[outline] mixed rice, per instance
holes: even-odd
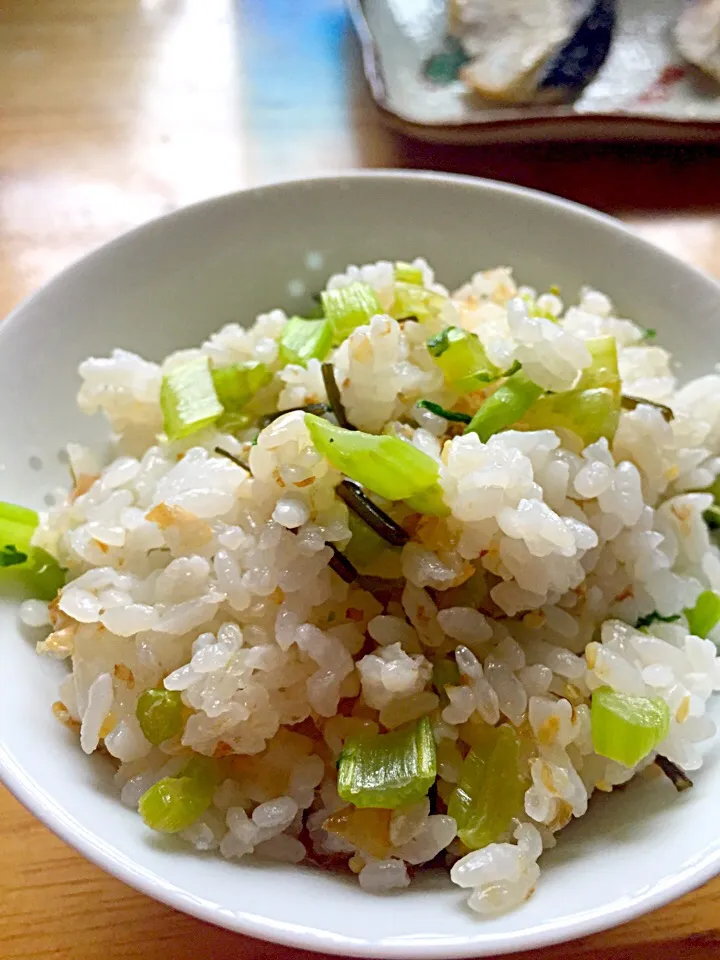
[[[227,325],[196,350],[180,350],[158,365],[121,349],[81,364],[80,408],[107,416],[116,450],[110,463],[76,444],[68,447],[74,489],[37,525],[32,542],[66,569],[66,582],[51,602],[25,601],[20,612],[26,625],[52,628],[38,652],[69,662],[54,712],[75,731],[86,754],[101,748],[115,760],[118,796],[156,828],[230,859],[257,856],[351,870],[369,892],[406,887],[421,864],[443,865],[480,915],[493,915],[522,903],[537,886],[540,854],[571,819],[584,816],[594,790],[610,791],[642,771],[686,786],[716,728],[705,710],[720,681],[715,639],[720,639],[720,551],[712,544],[713,485],[720,470],[720,376],[713,373],[678,388],[669,357],[646,329],[616,316],[609,298],[589,288],[567,310],[557,290],[541,294],[516,285],[509,268],[482,271],[451,295],[420,258],[409,265],[378,262],[331,277],[316,319],[291,321],[281,309],[259,316],[252,326]]]

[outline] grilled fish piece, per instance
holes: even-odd
[[[578,94],[595,76],[607,57],[615,23],[615,0],[453,0],[451,8],[451,30],[462,42],[465,51],[471,59],[461,72],[462,79],[486,99],[515,103],[564,100]]]

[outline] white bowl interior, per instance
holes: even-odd
[[[675,352],[685,377],[709,370],[720,346],[720,290],[713,282],[633,236],[611,220],[542,195],[467,178],[383,173],[283,185],[213,200],[147,225],[86,258],[24,304],[0,328],[0,498],[42,507],[45,495],[68,478],[58,453],[68,440],[102,441],[104,424],[81,416],[75,406],[78,361],[122,346],[155,359],[178,347],[193,345],[227,321],[251,322],[256,314],[277,305],[301,314],[328,274],[352,262],[427,256],[443,282],[455,284],[483,265],[512,264],[520,280],[543,288],[557,282],[569,299],[585,281],[609,293],[623,313],[658,330],[658,341]],[[479,956],[537,946],[606,927],[676,896],[719,870],[720,856],[716,809],[720,786],[720,760],[711,753],[692,790],[680,797],[666,781],[643,782],[592,803],[591,814],[562,833],[557,849],[544,855],[538,891],[520,910],[490,922],[478,921],[463,905],[464,895],[440,875],[425,875],[404,893],[383,899],[364,894],[353,880],[309,869],[223,861],[218,855],[203,856],[146,831],[139,817],[119,804],[105,761],[87,758],[49,710],[64,666],[35,657],[33,636],[18,629],[14,601],[0,601],[5,692],[0,701],[0,773],[19,798],[69,842],[129,883],[180,908],[230,928],[308,948],[370,956]]]

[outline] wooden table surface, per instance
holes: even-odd
[[[357,48],[340,0],[6,0],[0,6],[0,315],[79,256],[137,224],[188,203],[237,188],[306,173],[366,166],[429,168],[484,175],[548,190],[617,214],[654,242],[720,277],[720,148],[592,145],[476,148],[438,147],[405,140],[383,128],[363,85]],[[89,864],[46,829],[0,787],[0,959],[5,960],[100,960],[299,958],[307,955],[252,941],[202,923],[152,901]],[[645,918],[575,944],[534,953],[536,960],[709,957],[720,948],[720,879]]]

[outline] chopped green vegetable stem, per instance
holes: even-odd
[[[165,433],[171,441],[183,438],[206,427],[218,420],[224,410],[217,393],[208,358],[204,355],[192,359],[170,370],[162,379],[160,397],[160,403],[163,415]]]
[[[151,744],[158,745],[179,733],[183,726],[183,706],[180,692],[157,688],[144,691],[139,698],[136,707],[136,716],[145,737]]]
[[[343,342],[356,328],[369,322],[372,317],[383,312],[373,288],[362,282],[354,282],[344,287],[321,292],[321,301],[325,315],[331,326],[333,342],[337,345]]]
[[[511,427],[520,420],[542,394],[542,388],[530,381],[524,371],[520,370],[507,379],[481,406],[466,429],[465,433],[476,433],[484,443],[493,435]]]
[[[5,524],[16,524],[21,527],[35,527],[38,521],[38,515],[34,510],[18,505],[6,502],[0,502],[0,523]]]
[[[418,285],[422,285],[424,279],[422,269],[404,261],[396,261],[394,272],[396,281]]]
[[[327,318],[315,319],[306,319],[298,317],[290,318],[281,333],[279,344],[281,360],[285,363],[290,363],[304,366],[312,359],[323,360],[332,349],[332,328],[330,322]]]
[[[693,608],[686,609],[685,613],[690,633],[704,639],[708,637],[720,620],[720,596],[712,591],[706,590],[699,595]]]
[[[305,414],[305,421],[313,443],[318,451],[337,469],[369,490],[388,500],[406,500],[417,511],[442,515],[448,512],[443,500],[439,480],[439,465],[434,459],[411,444],[398,438],[385,435],[376,436],[359,431],[352,431],[339,427],[311,414]]]
[[[248,429],[252,424],[255,418],[249,412],[238,411],[237,412],[225,413],[217,423],[218,429],[224,433],[235,435]]]
[[[476,391],[484,385],[498,379],[502,374],[501,370],[489,361],[483,346],[476,334],[450,325],[427,341],[427,349],[440,369],[447,384],[460,394]]]
[[[409,283],[396,280],[394,301],[387,312],[395,319],[406,318],[411,315],[420,323],[436,319],[442,310],[447,301],[446,297],[426,288],[420,283]]]
[[[338,792],[341,798],[359,807],[391,809],[418,801],[426,796],[436,777],[436,748],[429,717],[424,717],[419,721],[389,733],[352,738],[345,743],[338,765]]]
[[[528,785],[527,778],[522,772],[520,759],[521,743],[519,733],[507,723],[497,728],[487,728],[485,743],[476,743],[465,758],[458,785],[449,800],[448,813],[456,819],[459,839],[470,849],[478,849],[498,840],[509,829],[513,819],[522,812],[525,792]]]
[[[605,336],[586,340],[586,346],[593,362],[582,373],[576,387],[568,391],[541,396],[523,418],[523,427],[531,429],[567,429],[580,437],[585,446],[603,437],[611,441],[617,429],[620,413],[620,381],[617,354],[617,345],[614,337]]]
[[[138,806],[139,811],[146,824],[153,829],[165,833],[178,833],[192,825],[210,806],[213,792],[191,777],[182,776],[177,778],[167,777],[160,780],[143,795]]]
[[[39,521],[38,515],[35,511],[10,503],[0,502],[0,576],[5,584],[9,585],[13,583],[42,600],[52,600],[65,582],[65,572],[53,557],[43,549],[32,545],[32,539]]]
[[[629,767],[633,767],[648,755],[665,737],[669,731],[670,715],[667,703],[661,697],[653,698],[628,695],[616,692],[609,687],[601,687],[593,692],[591,704],[591,725],[593,745],[596,753]]]
[[[272,374],[265,364],[251,361],[211,369],[211,374],[216,393],[226,415],[238,414],[246,406],[258,391],[272,380]]]

